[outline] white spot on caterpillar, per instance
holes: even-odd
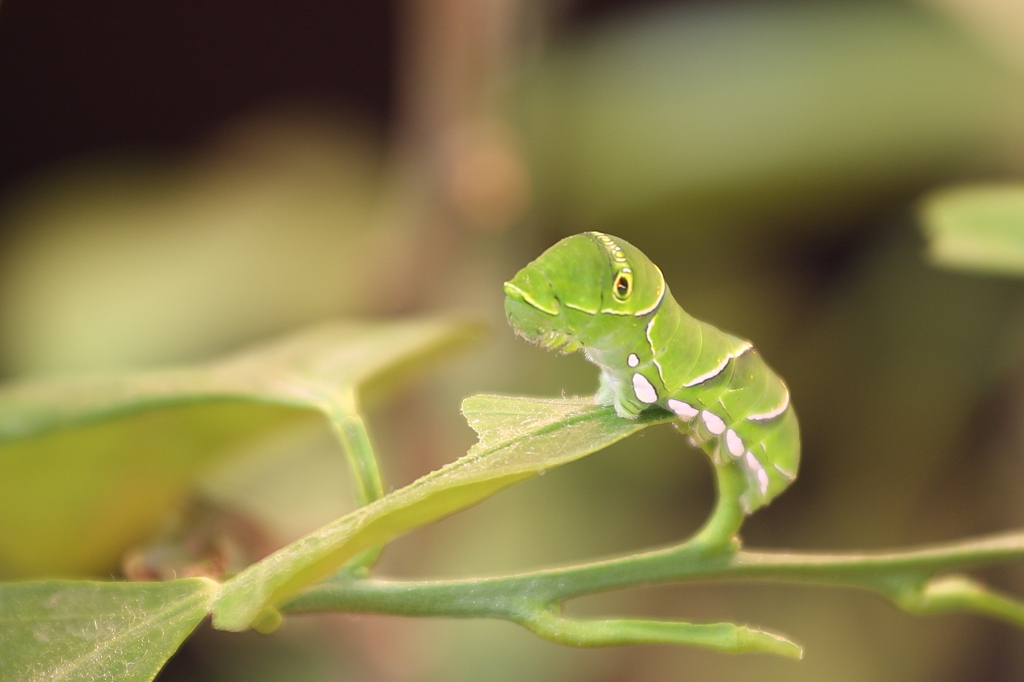
[[[784,385],[785,394],[782,402],[778,406],[767,412],[758,414],[750,415],[747,418],[748,421],[763,421],[773,419],[783,414],[789,405],[790,397],[788,389]]]
[[[756,476],[758,483],[759,489],[762,495],[766,494],[769,483],[769,478],[766,471],[761,464],[752,453],[748,451],[745,458],[746,465]]]
[[[634,368],[638,366],[639,360],[638,356],[634,352],[628,356],[627,361],[628,367]]]
[[[735,431],[730,428],[726,433],[725,440],[730,454],[735,458],[742,456],[745,448],[741,439]]]
[[[726,430],[726,426],[723,420],[716,415],[706,410],[701,413],[702,419],[709,432],[715,435],[720,435]]]
[[[647,378],[643,375],[639,373],[635,373],[632,378],[632,386],[637,399],[644,403],[650,404],[656,402],[658,398],[656,390]]]
[[[769,478],[766,471],[762,468],[758,469],[756,474],[758,481],[760,491],[762,495],[766,495],[769,483]]]
[[[686,420],[690,420],[697,416],[700,411],[691,405],[685,402],[673,399],[668,400],[668,408],[678,416]]]

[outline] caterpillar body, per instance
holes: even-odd
[[[582,349],[589,360],[600,368],[600,387],[595,399],[600,404],[613,405],[619,417],[636,418],[642,410],[661,408],[677,416],[677,425],[721,467],[739,467],[747,484],[740,500],[747,514],[766,504],[795,480],[800,456],[799,427],[785,382],[765,363],[750,343],[687,315],[671,295],[660,269],[638,249],[619,237],[589,232],[562,239],[504,284],[506,316],[516,333],[543,347],[568,353]]]

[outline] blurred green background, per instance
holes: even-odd
[[[390,3],[324,2],[46,3],[6,0],[0,6],[0,377],[13,378],[154,366],[203,359],[256,339],[324,318],[460,311],[490,319],[492,332],[486,344],[439,367],[369,414],[389,487],[398,487],[464,453],[474,439],[457,411],[469,393],[590,394],[597,374],[581,357],[554,357],[513,339],[502,318],[502,282],[561,236],[596,228],[632,240],[661,266],[677,299],[691,314],[753,340],[789,384],[803,425],[804,463],[797,485],[744,526],[747,545],[809,549],[891,548],[1024,525],[1024,290],[1018,281],[941,271],[926,263],[914,212],[922,193],[948,183],[1024,176],[1024,5],[994,0],[895,2],[697,2],[408,0]],[[963,615],[916,619],[869,595],[800,587],[716,585],[638,589],[572,604],[572,612],[748,622],[787,632],[807,649],[802,663],[667,647],[576,650],[551,645],[507,623],[420,621],[364,616],[294,617],[273,638],[202,631],[174,658],[160,680],[674,680],[995,681],[1024,679],[1024,635],[1003,625]],[[657,428],[393,543],[385,552],[379,574],[398,577],[466,576],[541,566],[670,542],[697,528],[714,497],[707,465],[671,428]],[[204,494],[247,514],[280,545],[351,508],[343,462],[329,434],[306,424],[250,448],[203,480]],[[1014,567],[985,574],[998,587],[1024,594],[1024,573]]]

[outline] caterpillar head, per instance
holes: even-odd
[[[635,320],[655,312],[667,292],[661,271],[637,249],[622,239],[593,231],[562,239],[517,273],[515,277],[504,285],[506,314],[514,330],[532,342],[550,349],[572,352],[582,347],[598,346],[607,333],[609,316]]]

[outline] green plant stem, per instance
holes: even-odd
[[[731,652],[761,652],[799,658],[802,649],[783,636],[731,623],[694,624],[682,622],[623,619],[584,620],[563,616],[560,609],[566,601],[593,593],[653,583],[740,580],[754,580],[854,587],[877,592],[911,613],[928,614],[962,609],[998,618],[1024,628],[1024,605],[964,576],[939,574],[1024,557],[1024,531],[899,552],[832,554],[741,550],[737,534],[745,518],[741,500],[747,482],[737,466],[719,465],[716,470],[718,498],[708,521],[690,540],[670,547],[617,558],[514,575],[443,581],[388,581],[367,578],[368,568],[377,560],[381,547],[372,547],[353,557],[332,579],[306,588],[280,603],[271,596],[264,612],[252,627],[270,632],[280,621],[280,614],[338,611],[425,617],[494,618],[512,621],[551,641],[578,646],[604,646],[648,642],[698,645]],[[381,477],[354,391],[341,396],[332,409],[332,421],[354,471],[359,501],[363,505],[383,497]]]
[[[337,400],[330,411],[332,427],[344,450],[354,476],[357,502],[361,506],[371,503],[384,495],[381,475],[365,423],[361,415],[358,399],[353,389]]]
[[[430,617],[499,618],[525,624],[542,608],[548,610],[568,599],[596,592],[658,582],[756,580],[852,587],[876,591],[913,613],[935,613],[952,610],[967,610],[995,616],[1024,628],[1024,607],[968,579],[953,577],[929,580],[935,574],[1024,558],[1024,530],[998,535],[893,553],[839,553],[831,554],[771,551],[733,551],[730,546],[713,548],[690,542],[674,547],[604,561],[507,576],[447,581],[409,581],[355,580],[341,576],[308,588],[280,607],[283,613],[342,611]]]
[[[551,609],[537,609],[519,623],[543,638],[566,645],[584,647],[616,646],[643,643],[679,644],[702,646],[730,653],[761,652],[797,658],[802,656],[801,648],[783,637],[753,628],[727,623],[697,624],[629,619],[585,620],[564,617]]]
[[[384,497],[383,482],[366,425],[361,413],[358,397],[354,389],[346,392],[340,399],[336,400],[330,411],[331,416],[330,421],[335,434],[342,446],[353,474],[357,502],[361,507]],[[351,559],[343,570],[355,575],[363,575],[378,559],[383,547],[378,546],[365,550]]]

